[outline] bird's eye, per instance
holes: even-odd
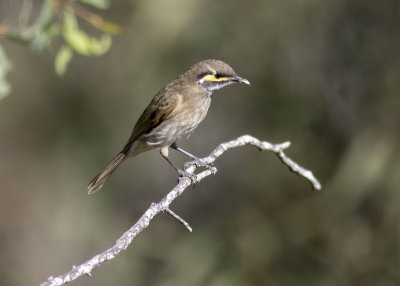
[[[220,82],[228,80],[228,76],[224,75],[225,74],[218,73],[215,71],[211,72],[213,73],[205,73],[201,74],[198,76],[199,80],[199,83],[208,82]]]
[[[228,77],[222,74],[218,73],[217,73],[215,76],[216,79],[220,79]]]
[[[210,75],[210,73],[206,72],[204,73],[202,73],[197,76],[197,78],[201,80],[202,79],[203,79],[208,75]]]

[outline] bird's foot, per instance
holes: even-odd
[[[188,177],[191,181],[194,186],[197,182],[197,176],[194,174],[181,170],[182,169],[177,169],[177,171],[180,177]]]
[[[185,163],[184,168],[185,166],[185,169],[189,168],[191,165],[195,165],[197,167],[203,167],[209,170],[213,174],[215,174],[217,171],[216,167],[213,166],[209,164],[203,162],[198,158],[197,158],[192,161]]]

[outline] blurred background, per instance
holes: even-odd
[[[183,148],[200,156],[206,156],[219,144],[245,134],[274,143],[292,141],[287,154],[301,165],[313,171],[324,187],[321,192],[313,191],[306,180],[290,172],[273,154],[246,147],[227,152],[216,163],[219,172],[186,191],[171,207],[194,227],[192,234],[168,215],[159,215],[123,254],[93,271],[93,278],[81,277],[70,285],[400,285],[399,211],[400,165],[399,139],[400,105],[400,2],[396,0],[373,1],[369,0],[235,1],[183,0],[112,1],[109,8],[101,11],[82,5],[121,27],[122,31],[112,38],[112,45],[107,53],[99,57],[74,56],[62,78],[54,72],[54,61],[59,41],[40,53],[4,38],[0,41],[13,67],[8,76],[12,91],[0,103],[0,285],[38,285],[52,275],[57,276],[112,246],[117,238],[135,222],[151,203],[159,201],[176,183],[177,175],[155,150],[125,162],[100,192],[92,196],[87,196],[86,185],[124,145],[138,117],[158,90],[201,59],[214,58],[226,61],[242,76],[250,80],[252,86],[234,85],[217,92],[206,119],[189,139],[180,143]],[[4,1],[0,2],[0,25],[17,26],[23,1]],[[171,150],[172,159],[182,165],[187,158]],[[32,19],[40,9],[43,1],[32,1]],[[79,21],[81,28],[96,36],[91,26]]]

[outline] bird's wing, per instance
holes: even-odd
[[[169,92],[164,89],[157,94],[146,108],[136,123],[130,138],[127,144],[128,145],[132,144],[138,138],[142,135],[148,133],[170,117],[174,110],[179,104],[181,96],[180,94],[173,92]]]

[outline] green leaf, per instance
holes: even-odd
[[[53,17],[53,10],[49,2],[48,1],[44,1],[40,12],[38,17],[36,21],[36,25],[37,25],[39,29],[44,29],[51,24]]]
[[[38,32],[31,40],[29,44],[29,46],[35,51],[41,52],[39,51],[41,51],[49,45],[51,41],[50,37],[45,33],[41,32]]]
[[[104,35],[98,39],[90,36],[83,31],[79,29],[77,20],[75,16],[72,12],[66,11],[64,13],[64,26],[63,35],[65,40],[71,49],[80,54],[85,55],[102,55],[108,51],[111,45],[111,35]]]
[[[57,24],[53,23],[53,19],[54,15],[52,7],[49,1],[43,1],[39,14],[33,26],[26,30],[21,32],[10,33],[6,35],[7,39],[25,45],[29,45],[33,50],[40,51],[49,46],[51,41],[51,38],[58,35],[56,30]]]
[[[62,33],[62,27],[61,29],[60,25],[54,23],[48,27],[46,31],[46,34],[51,38],[56,36],[60,36]]]
[[[4,50],[0,44],[0,99],[4,98],[5,97],[10,93],[11,89],[11,85],[7,82],[6,77],[11,68],[11,66],[6,55]]]
[[[16,33],[11,32],[5,36],[7,39],[18,44],[25,45],[29,45],[33,38],[32,34],[22,33]]]
[[[31,37],[29,44],[32,49],[36,51],[41,51],[45,48],[49,46],[51,42],[52,35],[48,32],[52,25],[53,19],[53,10],[51,5],[48,0],[43,2],[39,15],[36,20],[34,27],[34,32]]]
[[[112,40],[110,35],[102,35],[100,39],[92,38],[91,37],[90,46],[90,51],[92,55],[94,55],[99,56],[104,54],[109,50],[111,46]]]
[[[60,76],[62,76],[65,74],[67,67],[73,56],[73,52],[70,47],[69,47],[65,45],[59,49],[55,58],[55,69],[56,73]]]
[[[118,25],[108,21],[104,21],[103,19],[100,24],[96,26],[99,29],[105,32],[113,34],[119,34],[121,31],[121,27]]]
[[[90,44],[90,40],[85,33],[80,30],[71,30],[69,29],[64,32],[64,36],[65,40],[70,47],[76,52],[83,55],[90,55],[90,47],[89,49]]]
[[[109,2],[108,0],[82,0],[80,1],[86,4],[90,5],[99,9],[106,9],[108,8],[110,3]]]
[[[65,11],[63,15],[64,15],[63,22],[65,30],[66,29],[70,30],[74,30],[78,29],[78,23],[74,13],[73,13],[69,11]]]

